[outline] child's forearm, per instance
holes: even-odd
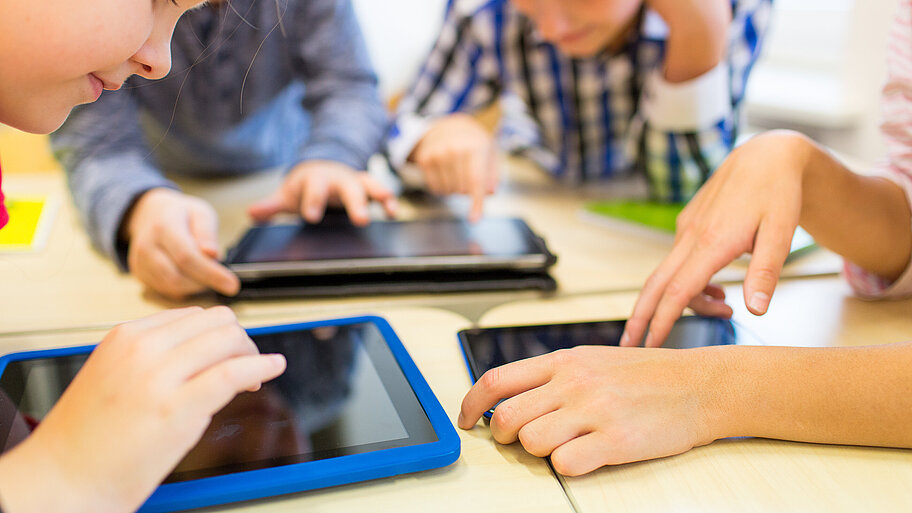
[[[725,347],[707,348],[705,356],[717,376],[711,395],[708,419],[716,437],[748,436],[821,443],[898,447],[912,447],[912,430],[907,429],[912,421],[912,342],[891,345],[849,348]]]
[[[666,80],[673,83],[682,82],[696,78],[717,66],[725,56],[728,30],[732,15],[730,2],[722,0],[653,0],[650,3],[665,20],[669,27],[664,66],[664,76]]]
[[[890,280],[897,279],[908,265],[912,251],[912,224],[909,204],[903,191],[899,186],[884,178],[858,175],[847,168],[826,151],[806,140],[809,156],[803,169],[801,225],[822,245],[834,251],[865,270]]]

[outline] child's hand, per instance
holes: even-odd
[[[438,120],[420,141],[414,150],[410,159],[419,166],[423,173],[429,191],[436,195],[465,194],[471,196],[472,204],[469,219],[476,222],[483,215],[483,203],[486,196],[494,193],[499,181],[499,171],[494,140],[490,134],[471,116],[464,114],[454,114]]]
[[[646,0],[647,5],[663,18],[669,28],[666,56],[664,64],[664,73],[666,80],[673,83],[682,82],[693,79],[712,69],[721,62],[727,49],[728,35],[728,28],[732,18],[732,8],[730,0]]]
[[[240,392],[258,389],[260,385],[285,371],[285,359],[280,355],[261,355],[226,306],[207,309],[193,308],[164,312],[148,318],[118,326],[102,340],[59,401],[31,436],[0,460],[3,506],[6,511],[54,511],[112,513],[135,511],[199,439],[215,414]]]
[[[300,163],[288,173],[282,185],[273,195],[254,204],[247,210],[251,217],[258,222],[263,222],[282,212],[299,214],[302,218],[311,223],[317,223],[323,218],[327,205],[343,205],[352,223],[359,226],[367,225],[370,221],[368,210],[368,201],[376,201],[382,204],[388,217],[395,217],[397,208],[396,199],[392,192],[364,171],[359,171],[338,162],[313,160]]]
[[[688,303],[701,314],[731,316],[731,309],[722,303],[724,296],[718,287],[706,287],[713,275],[746,251],[752,254],[743,289],[745,302],[751,312],[759,316],[766,312],[801,215],[803,178],[812,145],[800,135],[783,132],[772,132],[754,138],[733,152],[678,217],[676,240],[672,250],[646,282],[626,326],[620,345],[626,346],[639,344],[648,326],[646,346],[653,347],[661,345]]]
[[[236,294],[240,287],[238,278],[218,262],[217,233],[218,220],[214,209],[203,200],[168,189],[152,189],[140,197],[123,223],[125,231],[124,237],[128,242],[128,264],[131,272],[145,285],[169,298],[179,300],[191,295],[211,289],[229,296]]]
[[[550,456],[555,470],[565,475],[581,475],[603,466],[674,455],[716,440],[720,427],[713,425],[718,416],[712,409],[716,403],[710,395],[717,388],[706,385],[713,371],[708,351],[581,346],[509,364],[486,372],[464,398],[458,422],[461,429],[471,429],[483,413],[505,398],[495,409],[490,425],[493,437],[500,443],[508,444],[519,440],[528,452],[539,457]]]

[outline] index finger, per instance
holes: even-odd
[[[661,262],[659,266],[646,281],[637,299],[631,317],[626,321],[624,332],[621,338],[620,346],[638,346],[645,336],[648,325],[664,292],[666,287],[686,258],[692,245],[688,238],[674,245],[669,255]]]
[[[180,272],[196,282],[223,294],[230,295],[236,294],[239,287],[238,278],[230,271],[216,260],[206,255],[192,237],[187,226],[187,230],[175,229],[167,230],[161,240],[161,247],[176,265]]]
[[[552,374],[551,355],[544,355],[514,362],[488,370],[473,386],[465,396],[462,403],[458,421],[458,425],[463,429],[470,429],[479,420],[483,413],[491,409],[499,401],[538,387],[550,381]]]
[[[469,186],[469,193],[471,200],[471,205],[469,219],[472,223],[480,220],[483,214],[484,201],[486,196],[488,187],[485,178],[484,161],[475,151],[467,159],[467,168],[463,171],[468,174]]]
[[[649,325],[649,329],[645,343],[646,347],[659,347],[667,337],[674,324],[694,297],[704,290],[714,274],[727,265],[737,257],[732,249],[728,249],[723,246],[699,244],[692,252],[664,289]]]
[[[357,226],[363,226],[369,224],[370,220],[368,209],[368,192],[360,180],[354,177],[338,181],[335,187],[341,201],[352,223]]]

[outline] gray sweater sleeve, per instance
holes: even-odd
[[[163,187],[177,189],[176,185],[164,178],[154,162],[142,133],[136,102],[127,89],[116,91],[106,91],[96,103],[79,107],[73,111],[65,124],[51,136],[52,149],[66,171],[69,187],[80,216],[95,246],[106,255],[115,260],[122,270],[127,270],[126,247],[118,238],[118,233],[126,213],[140,195],[153,188]]]
[[[370,156],[378,151],[388,123],[387,113],[380,99],[377,84],[377,77],[372,67],[355,13],[349,0],[312,0],[293,3],[294,7],[303,11],[292,19],[296,26],[284,28],[290,31],[294,44],[293,67],[298,77],[306,84],[304,107],[310,112],[312,121],[310,138],[300,147],[298,155],[301,160],[323,159],[337,161],[358,169],[364,169]]]

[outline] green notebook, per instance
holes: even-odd
[[[650,228],[669,233],[674,235],[677,215],[684,209],[685,204],[672,204],[647,201],[617,200],[619,201],[610,201],[596,202],[585,205],[585,209],[589,212],[608,219],[612,219],[631,223],[635,226]]]
[[[651,201],[623,200],[611,200],[590,203],[584,206],[584,218],[654,238],[660,238],[673,241],[676,225],[676,219],[686,204],[678,203],[670,204]],[[809,252],[817,247],[812,237],[802,228],[798,227],[795,232],[787,261],[791,260]]]

